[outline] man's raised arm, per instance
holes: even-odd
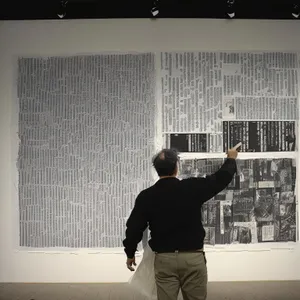
[[[202,201],[205,202],[209,200],[225,189],[229,185],[233,178],[237,170],[236,159],[238,154],[237,147],[228,150],[227,155],[227,159],[218,171],[213,174],[208,175],[204,178],[191,178],[194,182],[196,188]]]

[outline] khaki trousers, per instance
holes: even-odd
[[[157,294],[158,300],[177,300],[180,288],[184,300],[205,300],[207,296],[207,271],[205,253],[203,252],[177,252],[175,253],[164,253],[156,254],[154,266],[155,270],[155,277],[157,289]]]

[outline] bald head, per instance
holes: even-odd
[[[177,151],[170,149],[163,149],[153,157],[153,165],[159,177],[168,177],[172,176],[176,177],[178,172],[178,165],[179,159]]]

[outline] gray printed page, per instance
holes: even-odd
[[[38,58],[20,58],[18,64],[19,136],[20,140],[18,162],[19,216],[20,246],[32,248],[118,248],[122,246],[126,221],[133,206],[136,197],[141,190],[152,184],[150,158],[154,153],[155,115],[155,90],[154,55],[149,53],[143,54],[125,54]]]
[[[165,146],[174,148],[181,152],[200,153],[221,153],[243,141],[241,152],[264,152],[295,151],[296,143],[295,121],[299,118],[298,109],[299,83],[297,53],[272,52],[163,52],[160,57],[162,90],[162,113],[163,117],[162,136]]]

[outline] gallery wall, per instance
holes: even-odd
[[[136,20],[107,20],[103,21],[17,22],[0,22],[0,134],[1,138],[0,153],[0,282],[126,282],[131,275],[125,267],[125,256],[119,253],[115,254],[103,251],[89,251],[85,249],[68,251],[37,251],[20,249],[18,235],[18,210],[15,181],[17,175],[15,171],[16,137],[15,103],[16,99],[16,73],[18,56],[31,57],[46,56],[65,56],[83,54],[96,54],[117,52],[200,51],[287,51],[300,52],[300,42],[296,38],[300,28],[299,22],[256,21],[176,20],[140,21]],[[253,280],[300,280],[300,244],[286,243],[281,247],[271,248],[265,245],[259,247],[230,250],[220,247],[217,251],[212,249],[207,250],[210,281]]]

